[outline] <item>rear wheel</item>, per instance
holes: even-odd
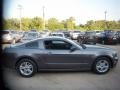
[[[16,68],[19,74],[24,77],[32,77],[37,71],[37,67],[35,63],[30,59],[26,58],[22,59],[17,63]]]
[[[93,71],[98,74],[103,74],[107,73],[110,69],[111,63],[109,59],[105,57],[100,57],[102,58],[99,58],[94,62],[93,67]]]

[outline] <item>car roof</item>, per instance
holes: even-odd
[[[25,42],[26,43],[34,41],[41,40],[54,39],[52,40],[58,39],[62,39],[63,40],[67,38],[56,36],[46,36],[48,37],[43,37],[32,40]]]
[[[54,36],[49,36],[41,38],[42,39],[66,39],[64,37]]]
[[[42,41],[47,40],[59,40],[57,39],[62,40],[66,40],[66,38],[57,36],[47,36],[49,37],[44,37],[35,39],[28,41],[26,41],[26,42],[14,45],[11,46],[18,46],[26,44],[32,42],[40,40]]]

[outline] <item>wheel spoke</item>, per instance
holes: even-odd
[[[101,60],[97,62],[96,67],[97,71],[101,72],[105,72],[109,69],[109,65],[108,61],[104,60]]]
[[[20,69],[25,69],[25,67],[24,66],[20,66]]]
[[[33,71],[33,65],[31,63],[27,62],[23,62],[22,64],[21,62],[20,68],[20,72],[24,75],[30,75]]]

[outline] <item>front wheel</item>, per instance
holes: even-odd
[[[26,58],[25,58],[21,60],[17,63],[16,68],[19,74],[24,77],[32,77],[37,71],[37,67],[35,63],[31,60]]]
[[[109,59],[105,57],[100,57],[102,58],[99,58],[94,62],[93,67],[93,71],[98,74],[103,74],[107,73],[110,69],[111,64]]]

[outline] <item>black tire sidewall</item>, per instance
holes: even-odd
[[[97,58],[94,63],[93,66],[92,70],[93,70],[94,73],[101,74],[105,74],[110,70],[111,64],[111,63],[109,59],[105,57],[99,57],[101,58]],[[105,60],[109,63],[109,67],[107,71],[105,72],[99,72],[96,68],[97,61],[98,62],[101,60]]]
[[[17,63],[16,68],[17,71],[21,76],[26,77],[32,77],[37,71],[37,67],[35,63],[30,59],[26,58],[25,58],[23,59],[22,59]],[[24,63],[22,62],[27,62],[31,63],[33,67],[33,71],[30,75],[26,75],[22,74],[19,67],[20,67],[21,63]]]

